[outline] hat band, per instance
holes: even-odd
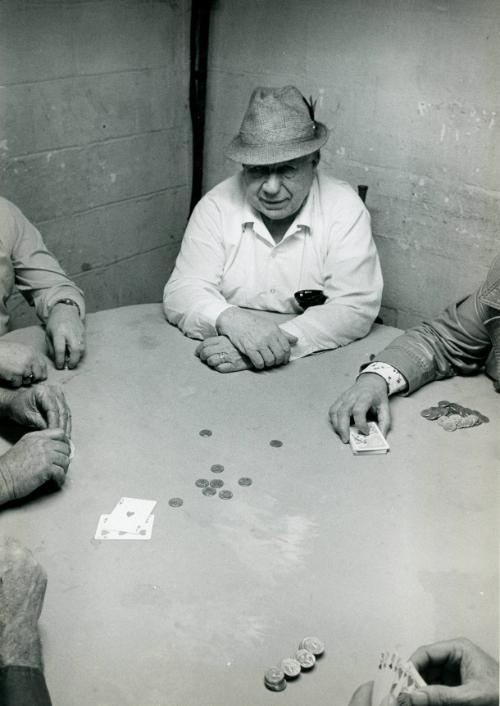
[[[307,131],[293,137],[284,136],[282,131],[274,133],[270,131],[262,135],[260,132],[259,135],[242,131],[238,134],[242,144],[249,146],[263,147],[272,145],[275,146],[283,146],[303,143],[317,138],[317,128],[314,123],[312,127],[308,127]]]

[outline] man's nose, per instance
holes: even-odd
[[[278,194],[280,190],[281,186],[281,179],[276,173],[270,172],[266,178],[262,185],[263,190],[268,194],[273,195]]]

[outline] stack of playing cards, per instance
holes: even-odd
[[[111,514],[107,515],[101,515],[98,524],[95,536],[96,540],[147,540],[151,539],[153,525],[154,521],[154,517],[151,513],[156,504],[156,501],[143,499],[122,497],[113,510]]]
[[[388,452],[390,447],[381,432],[376,423],[372,422],[368,422],[369,430],[369,435],[362,434],[355,426],[350,429],[350,438],[349,442],[354,455],[366,455],[383,454]]]
[[[380,657],[377,674],[374,683],[372,698],[372,706],[394,706],[401,703],[402,698],[397,699],[401,694],[408,693],[427,685],[411,662],[404,662],[400,656],[394,651],[384,650]]]

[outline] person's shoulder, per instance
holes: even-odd
[[[15,227],[25,218],[17,206],[7,199],[0,196],[0,238],[4,245],[5,246],[15,240],[18,229]]]
[[[229,213],[232,209],[239,207],[243,201],[244,197],[244,192],[242,188],[241,178],[239,174],[235,174],[212,187],[201,199],[196,206],[197,212],[215,211],[223,213]]]
[[[328,197],[332,197],[338,200],[344,201],[348,203],[358,204],[362,202],[360,198],[352,186],[347,182],[334,177],[332,173],[326,170],[318,169],[317,176],[320,193]]]

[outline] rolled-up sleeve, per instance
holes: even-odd
[[[327,251],[323,265],[324,294],[328,297],[325,304],[310,308],[292,320],[280,325],[283,329],[300,340],[292,349],[291,359],[299,358],[321,350],[338,348],[367,335],[380,309],[383,281],[378,254],[372,237],[369,213],[358,198],[353,195],[349,210],[328,227],[330,231]]]
[[[217,335],[215,324],[220,313],[231,306],[219,291],[220,284],[224,268],[225,256],[218,207],[209,197],[201,200],[194,210],[187,226],[174,270],[164,289],[163,303],[165,315],[169,322],[179,327],[184,334],[195,339],[202,339]]]
[[[8,245],[15,274],[15,282],[16,286],[30,304],[34,306],[38,317],[45,323],[52,307],[56,302],[65,299],[70,299],[77,304],[82,320],[85,316],[85,303],[82,291],[68,278],[55,258],[47,249],[39,232],[12,203],[3,200],[2,209],[9,221],[8,226],[4,229],[11,241]]]

